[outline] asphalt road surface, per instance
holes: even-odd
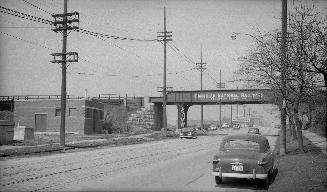
[[[255,183],[248,180],[224,180],[224,185],[216,185],[214,181],[214,177],[210,175],[211,171],[211,162],[214,154],[223,136],[219,135],[210,135],[208,136],[201,136],[196,139],[175,139],[132,145],[127,146],[111,147],[79,152],[55,154],[46,156],[12,159],[0,161],[0,181],[1,191],[250,191],[257,190]],[[272,149],[278,136],[267,136]]]

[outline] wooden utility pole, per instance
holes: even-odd
[[[221,116],[222,118],[221,111],[222,111],[221,108],[221,98],[222,94],[221,93],[221,89],[224,89],[225,87],[225,83],[222,83],[221,80],[221,71],[220,69],[219,83],[217,83],[217,88],[218,88],[220,92],[218,93],[220,93],[219,100],[219,122],[220,128],[222,124],[221,121],[222,123]]]
[[[204,66],[207,64],[202,61],[202,45],[201,47],[201,52],[200,63],[196,63],[196,69],[200,71],[201,85],[201,92],[203,89],[202,81],[203,79],[203,71],[207,68]],[[204,129],[203,120],[203,106],[201,103],[201,127],[202,131]]]
[[[65,145],[65,124],[66,104],[66,58],[67,38],[67,1],[69,0],[64,0],[64,8],[63,27],[64,27],[63,34],[62,56],[62,76],[61,95],[61,115],[60,134],[60,145],[64,147]]]
[[[62,53],[52,53],[51,55],[54,57],[52,63],[59,63],[61,64],[62,72],[61,95],[61,110],[60,108],[61,113],[60,136],[60,144],[63,148],[65,145],[65,126],[66,104],[66,67],[67,69],[66,63],[69,62],[78,62],[78,54],[75,52],[68,52],[67,54],[67,30],[78,29],[78,26],[70,26],[74,23],[79,22],[79,13],[75,12],[71,13],[67,13],[67,8],[68,0],[64,0],[64,13],[62,14],[57,14],[51,15],[54,17],[55,21],[52,23],[54,28],[52,30],[56,32],[61,32],[62,30],[63,38]],[[67,59],[67,56],[72,58]],[[61,56],[61,59],[56,58]]]
[[[166,47],[167,41],[172,41],[172,32],[168,32],[166,28],[166,9],[164,6],[164,31],[162,32],[158,32],[158,41],[163,41],[164,47],[164,65],[163,90],[162,89],[163,95],[163,124],[164,132],[166,135],[167,131],[167,118],[166,105],[167,99],[166,74]]]
[[[285,155],[286,153],[286,74],[287,66],[286,68],[287,61],[286,63],[287,51],[286,39],[287,37],[287,0],[282,0],[282,31],[281,52],[281,76],[282,94],[283,96],[281,114],[281,122],[280,143],[280,155]]]

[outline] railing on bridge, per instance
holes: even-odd
[[[102,102],[102,103],[106,103],[116,105],[121,105],[125,104],[127,106],[143,106],[144,104],[144,97],[138,97],[132,96],[134,97],[128,97],[127,93],[124,97],[119,94],[99,94],[98,97],[93,97],[94,100],[98,100]]]
[[[54,99],[61,99],[61,95],[12,95],[10,96],[0,96],[0,101],[6,101],[23,100],[37,100]],[[69,99],[83,99],[83,97],[76,96],[66,95],[66,98]]]
[[[134,97],[128,97],[127,94],[124,98],[118,94],[99,94],[98,97],[87,97],[88,100],[96,100],[101,102],[106,103],[117,105],[121,105],[126,104],[126,106],[143,106],[144,101],[144,97],[138,97],[132,96]],[[10,96],[0,96],[0,101],[3,102],[10,102],[20,100],[56,100],[61,99],[61,95],[12,95]],[[67,95],[66,98],[69,99],[85,99],[85,97]]]

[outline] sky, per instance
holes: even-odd
[[[226,82],[226,89],[233,89],[240,85],[231,82],[233,78],[233,72],[238,68],[237,58],[245,55],[251,47],[251,37],[245,34],[253,34],[256,30],[267,31],[277,28],[281,25],[281,0],[144,0],[68,0],[68,12],[77,11],[80,15],[79,27],[88,30],[109,35],[141,39],[156,39],[158,32],[163,31],[163,11],[166,6],[167,30],[172,32],[172,41],[167,44],[167,86],[173,87],[173,90],[200,90],[200,72],[194,69],[195,63],[200,62],[201,48],[203,57],[202,61],[207,63],[203,76],[203,89],[216,89],[216,84],[219,80],[219,71],[222,70],[222,82]],[[127,40],[101,39],[82,33],[70,31],[68,36],[67,51],[79,52],[79,61],[69,64],[67,71],[67,94],[82,97],[87,89],[88,96],[96,96],[100,94],[116,94],[134,96],[159,96],[158,87],[163,87],[163,46],[160,42],[152,41],[148,42]],[[62,34],[53,32],[48,25],[16,17],[0,12],[0,58],[0,95],[40,95],[55,94],[60,95],[61,83],[61,67],[57,64],[51,63],[52,58],[49,54],[62,51]],[[63,0],[0,0],[0,6],[50,20],[53,20],[51,13],[63,13]],[[317,3],[321,6],[326,6],[326,0],[307,1]],[[230,37],[233,32],[240,33],[234,41]],[[289,7],[293,7],[293,1],[288,1]]]

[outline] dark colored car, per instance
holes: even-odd
[[[197,137],[197,133],[195,128],[184,128],[183,129],[182,128],[180,132],[180,136],[181,140],[183,138],[191,138],[196,139]]]
[[[249,128],[248,133],[251,134],[260,134],[259,128]]]
[[[264,136],[255,134],[239,134],[235,135],[231,135],[224,137],[220,145],[219,152],[214,156],[213,161],[213,168],[212,175],[214,175],[216,184],[221,184],[224,178],[246,178],[256,180],[261,182],[264,186],[268,187],[270,182],[271,176],[273,172],[274,161],[274,157],[273,153],[270,148],[268,140]]]
[[[233,128],[236,129],[240,129],[241,127],[241,125],[239,124],[233,124]]]

